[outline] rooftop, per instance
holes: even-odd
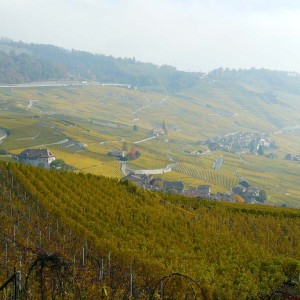
[[[45,158],[56,157],[47,149],[26,149],[17,156],[20,158]]]

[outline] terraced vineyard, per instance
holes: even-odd
[[[45,262],[44,285],[43,293],[59,293],[59,285],[51,284],[62,270],[56,262],[65,262],[77,284],[71,284],[64,272],[64,282],[68,292],[63,299],[73,299],[75,294],[81,291],[81,299],[98,299],[104,285],[113,299],[139,295],[139,299],[149,299],[149,293],[163,293],[160,289],[153,291],[152,289],[161,277],[176,272],[189,276],[195,280],[200,288],[196,290],[198,299],[245,299],[249,297],[256,299],[264,298],[289,278],[296,279],[300,271],[300,231],[300,216],[298,210],[194,200],[174,195],[161,195],[142,191],[127,183],[120,183],[116,180],[90,175],[51,171],[15,164],[0,164],[0,181],[2,188],[0,196],[0,256],[4,266],[0,268],[0,279],[2,283],[12,271],[15,265],[26,275],[36,258]],[[26,290],[36,296],[41,294],[39,272],[33,272]],[[186,299],[186,290],[179,289],[171,290],[170,296],[179,293],[176,299]],[[58,273],[51,274],[51,260]],[[130,275],[134,282],[130,290]]]
[[[212,184],[216,190],[225,191],[231,190],[231,188],[235,186],[238,182],[237,178],[233,176],[218,173],[218,171],[205,169],[200,168],[189,164],[185,164],[181,163],[176,166],[175,170],[180,173],[188,175],[192,178],[197,178],[204,182],[208,184]]]
[[[300,202],[298,163],[284,161],[284,156],[289,152],[298,154],[300,140],[296,131],[289,135],[286,131],[272,136],[279,146],[275,152],[279,158],[275,160],[244,154],[240,156],[233,153],[219,151],[212,154],[199,156],[189,154],[200,150],[205,152],[206,147],[199,145],[199,140],[240,130],[257,130],[269,132],[280,132],[279,126],[272,118],[287,120],[287,114],[291,121],[297,122],[296,112],[298,107],[297,97],[286,92],[278,93],[278,98],[283,104],[287,101],[296,108],[293,110],[262,102],[264,119],[260,118],[258,110],[262,97],[248,85],[240,88],[234,85],[207,85],[190,90],[182,91],[176,95],[163,95],[124,88],[95,85],[78,87],[70,86],[56,88],[50,87],[0,89],[0,113],[1,127],[10,132],[0,148],[15,155],[27,148],[50,148],[58,158],[63,160],[77,171],[121,178],[120,166],[116,159],[107,155],[111,150],[122,150],[126,143],[128,151],[134,144],[141,154],[140,158],[128,163],[132,169],[152,169],[161,168],[174,162],[179,163],[175,171],[157,176],[169,180],[181,180],[187,185],[195,186],[205,183],[212,185],[214,192],[224,192],[230,189],[240,177],[244,177],[252,184],[266,191],[271,202],[284,203],[298,207]],[[164,120],[168,128],[168,135],[135,144],[134,143],[153,136],[152,128],[161,128]],[[224,162],[222,169],[216,172],[212,169],[215,158],[223,156]],[[2,158],[8,160],[7,155]]]

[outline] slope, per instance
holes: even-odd
[[[28,44],[20,42],[16,42],[3,38],[0,42],[0,50],[7,52],[14,52],[17,56],[26,55],[53,65],[65,71],[62,77],[66,79],[89,80],[110,83],[120,83],[147,88],[148,87],[157,89],[161,91],[176,91],[184,87],[189,87],[194,85],[199,79],[202,73],[196,73],[179,71],[170,66],[159,66],[149,63],[143,63],[135,60],[135,58],[116,58],[99,54],[96,55],[91,53],[74,50],[70,51],[62,48],[51,45],[35,44]],[[44,80],[41,76],[38,80]],[[24,82],[28,81],[26,77]],[[55,79],[59,78],[58,75]]]
[[[33,257],[40,252],[56,252],[70,262],[80,288],[89,300],[94,293],[99,296],[100,287],[106,284],[118,300],[129,293],[129,267],[130,263],[134,280],[134,293],[146,296],[161,276],[178,271],[197,280],[202,289],[197,296],[201,299],[213,299],[217,297],[224,299],[232,299],[259,298],[267,295],[285,280],[298,274],[299,270],[300,215],[298,210],[197,201],[173,195],[160,195],[142,191],[127,183],[119,183],[115,180],[91,175],[49,171],[22,165],[1,164],[2,193],[1,198],[1,253],[5,266],[0,273],[2,279],[18,263],[25,273]],[[29,247],[33,252],[32,256],[27,255]],[[109,264],[104,258],[110,253]],[[175,299],[184,299],[185,294]],[[102,269],[103,258],[106,265]],[[101,271],[106,271],[103,279]]]
[[[126,145],[130,148],[133,143],[153,136],[152,128],[161,128],[164,119],[168,128],[168,136],[160,136],[136,145],[142,154],[140,158],[129,163],[133,169],[148,169],[163,168],[170,163],[170,155],[180,164],[173,172],[163,175],[167,180],[181,180],[187,184],[194,186],[201,184],[208,178],[212,179],[208,183],[212,185],[214,193],[230,189],[238,179],[237,174],[246,178],[254,185],[267,191],[270,201],[288,204],[299,207],[299,163],[283,160],[287,153],[298,153],[300,139],[297,130],[288,130],[293,127],[297,128],[300,106],[297,94],[283,93],[278,98],[284,105],[264,103],[259,96],[250,98],[245,94],[236,92],[241,88],[236,84],[231,83],[222,87],[216,84],[203,83],[201,87],[190,90],[185,90],[175,96],[159,94],[124,88],[98,85],[24,88],[18,87],[0,89],[0,115],[1,125],[9,134],[1,145],[1,149],[16,154],[25,148],[40,147],[49,147],[56,156],[79,171],[121,178],[120,164],[115,158],[106,154],[115,149],[120,150]],[[204,147],[198,146],[200,140],[241,130],[269,134],[270,138],[275,140],[279,148],[273,151],[278,155],[278,159],[271,160],[267,158],[244,154],[242,160],[238,153],[216,152],[209,155],[190,155],[200,149],[206,151]],[[224,159],[224,165],[221,171],[211,170],[215,157],[221,155]],[[282,122],[283,129],[279,127],[278,122]],[[79,145],[87,145],[84,149]],[[262,117],[263,110],[266,117]]]

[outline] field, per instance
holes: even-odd
[[[12,154],[17,154],[24,149],[48,147],[59,158],[75,168],[75,172],[91,173],[120,179],[123,175],[120,169],[120,164],[115,157],[106,155],[112,151],[126,149],[130,150],[133,145],[140,151],[142,157],[127,163],[131,169],[153,169],[162,168],[176,161],[176,167],[172,172],[156,176],[169,180],[181,180],[188,186],[196,186],[200,184],[211,184],[213,193],[229,191],[243,176],[251,184],[266,191],[270,202],[287,204],[294,207],[300,207],[300,162],[283,160],[287,153],[299,154],[300,142],[299,129],[292,131],[287,130],[280,132],[281,128],[298,123],[299,99],[287,93],[277,93],[281,101],[290,104],[285,107],[281,105],[270,105],[266,103],[260,103],[258,97],[231,86],[225,88],[217,84],[212,88],[204,86],[175,95],[163,95],[124,88],[96,85],[84,86],[13,88],[0,88],[0,127],[9,133],[0,148]],[[214,152],[208,155],[191,155],[197,150],[206,148],[197,144],[200,140],[242,130],[257,132],[268,132],[280,148],[274,151],[278,156],[275,160],[246,153],[240,155],[222,151]],[[168,135],[156,137],[150,140],[139,142],[153,136],[150,131],[154,128],[161,128],[164,120],[168,128]],[[217,157],[222,157],[224,161],[221,170],[213,170],[212,166]],[[2,156],[6,161],[8,156]]]

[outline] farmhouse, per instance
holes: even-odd
[[[166,135],[164,134],[166,133],[164,129],[160,128],[153,128],[151,132],[149,132],[156,136],[162,135]]]
[[[47,149],[26,149],[18,155],[18,161],[19,161],[26,164],[44,168],[49,169],[50,167],[50,163],[56,159],[56,157]]]

